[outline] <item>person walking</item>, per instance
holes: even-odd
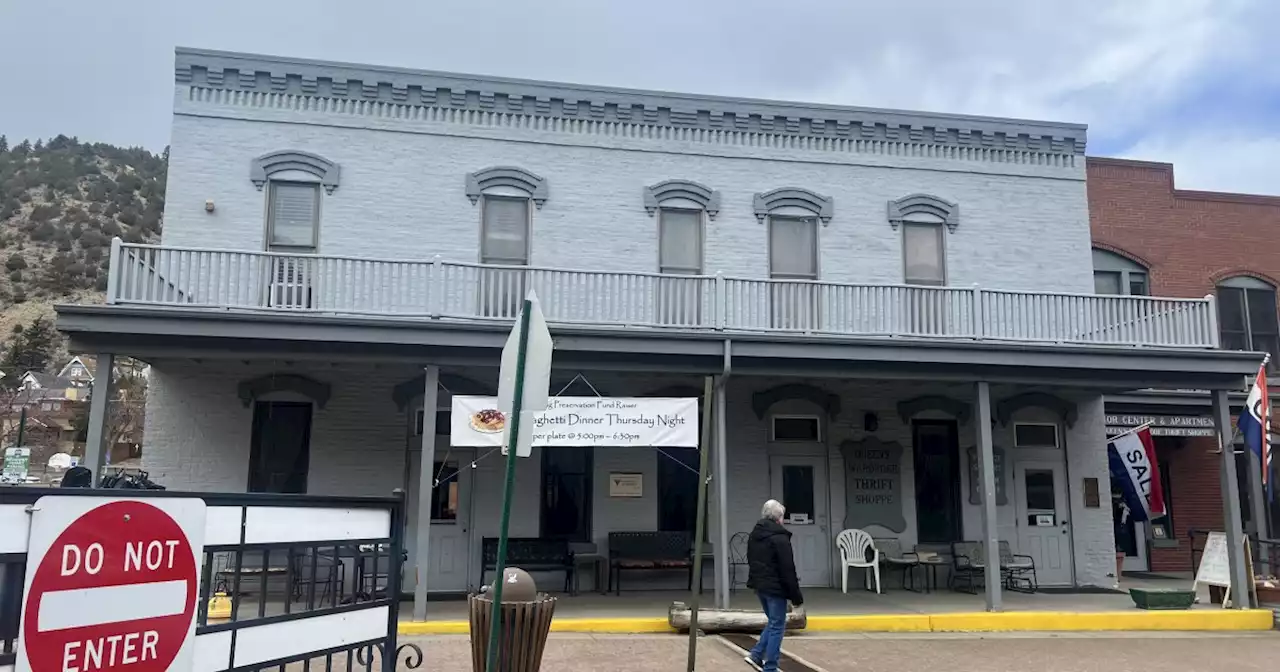
[[[768,621],[756,645],[745,658],[747,662],[762,672],[777,672],[789,601],[797,608],[804,604],[796,572],[791,542],[791,533],[781,523],[785,515],[785,508],[780,502],[771,499],[762,506],[762,516],[750,534],[747,547],[747,556],[749,567],[748,588],[755,590]]]

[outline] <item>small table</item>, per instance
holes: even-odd
[[[607,593],[605,582],[602,579],[602,571],[606,564],[606,555],[596,552],[582,552],[571,555],[574,568],[573,595],[579,594],[580,575],[579,568],[585,566],[591,565],[596,591],[603,595]]]
[[[950,565],[950,561],[945,557],[935,554],[926,554],[920,556],[918,566],[924,568],[924,584],[926,592],[932,592],[932,590],[937,588],[937,567]]]

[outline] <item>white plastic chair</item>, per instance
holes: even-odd
[[[864,570],[864,586],[869,588],[870,581],[874,577],[876,593],[881,593],[881,586],[879,570],[880,554],[869,533],[859,529],[846,529],[838,534],[837,543],[841,558],[842,587],[844,594],[848,593],[848,571],[852,568],[860,568]]]

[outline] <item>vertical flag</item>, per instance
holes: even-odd
[[[1273,499],[1274,491],[1274,483],[1271,477],[1271,456],[1270,408],[1264,360],[1260,366],[1253,385],[1237,422],[1237,426],[1247,447],[1257,455],[1261,468],[1261,477],[1269,499]]]
[[[1139,522],[1153,520],[1166,515],[1164,496],[1154,446],[1149,427],[1145,425],[1114,438],[1108,444],[1109,469],[1113,481],[1121,485],[1124,500],[1134,520]]]

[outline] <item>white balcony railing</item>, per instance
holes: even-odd
[[[1215,300],[1022,292],[971,288],[839,284],[835,283],[497,266],[442,261],[380,260],[363,258],[181,248],[125,244],[113,241],[107,299],[112,304],[478,320],[510,320],[516,316],[520,300],[530,288],[536,290],[548,320],[560,323],[715,330],[1144,346],[1213,348],[1218,346]]]

